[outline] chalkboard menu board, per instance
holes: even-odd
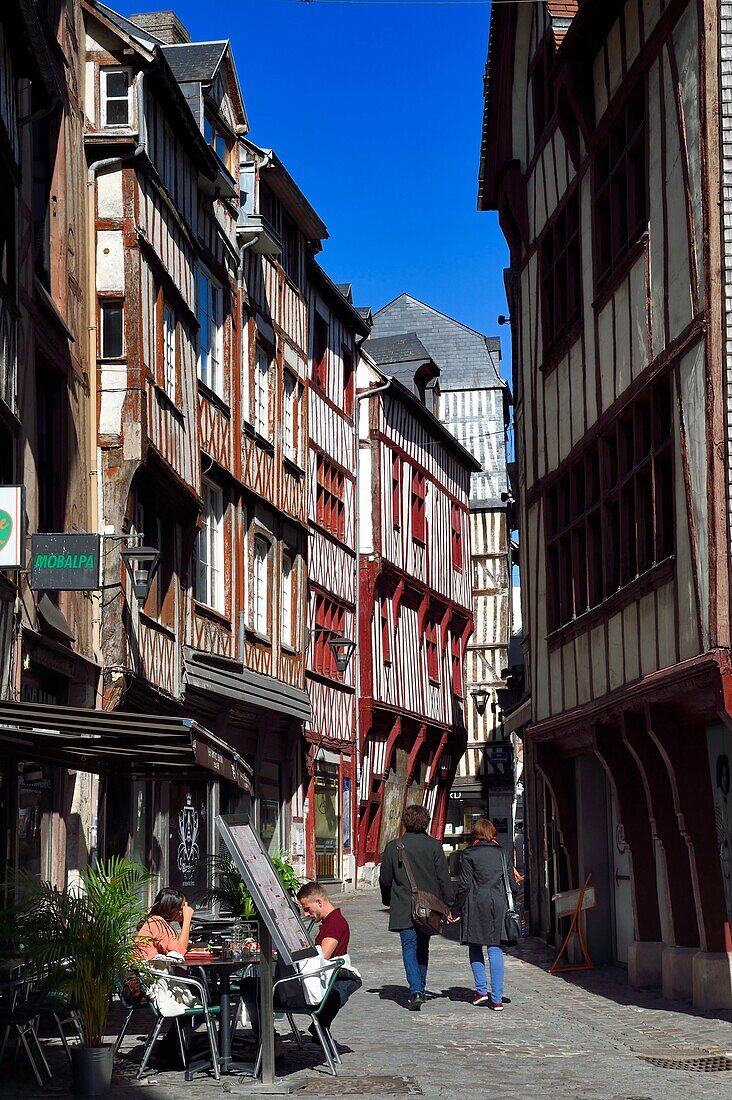
[[[292,901],[283,886],[257,832],[253,828],[248,815],[219,816],[215,820],[216,828],[251,894],[259,915],[269,930],[274,945],[283,961],[289,964],[307,957],[315,956],[317,952]]]

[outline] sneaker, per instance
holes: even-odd
[[[472,1004],[475,1006],[482,1006],[490,1003],[490,997],[487,993],[483,994],[475,993],[472,1000]]]
[[[491,1002],[491,1009],[494,1011],[503,1011],[504,1007],[502,1002]]]
[[[420,1011],[421,1007],[425,1000],[424,994],[420,993],[415,993],[410,995],[407,1006],[410,1011]]]

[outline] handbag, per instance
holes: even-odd
[[[520,917],[514,907],[514,900],[510,885],[506,856],[504,851],[501,851],[502,861],[503,878],[506,891],[507,903],[507,909],[504,920],[503,936],[501,942],[508,946],[514,946],[519,943],[522,934]]]
[[[416,884],[406,853],[402,839],[397,844],[399,859],[405,868],[411,891],[411,915],[414,928],[429,936],[439,934],[442,929],[442,924],[449,914],[448,907],[432,893],[419,889]]]

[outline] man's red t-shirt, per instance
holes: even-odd
[[[324,939],[337,939],[337,947],[333,953],[333,957],[345,955],[347,953],[350,936],[350,929],[347,921],[339,908],[334,908],[320,923],[319,930],[315,941],[316,945],[321,945]]]

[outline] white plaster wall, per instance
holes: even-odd
[[[122,233],[117,230],[104,230],[97,233],[96,286],[98,291],[115,292],[124,292],[124,259]]]
[[[107,219],[121,219],[123,215],[122,171],[116,171],[100,174],[97,179],[97,208],[99,217]]]

